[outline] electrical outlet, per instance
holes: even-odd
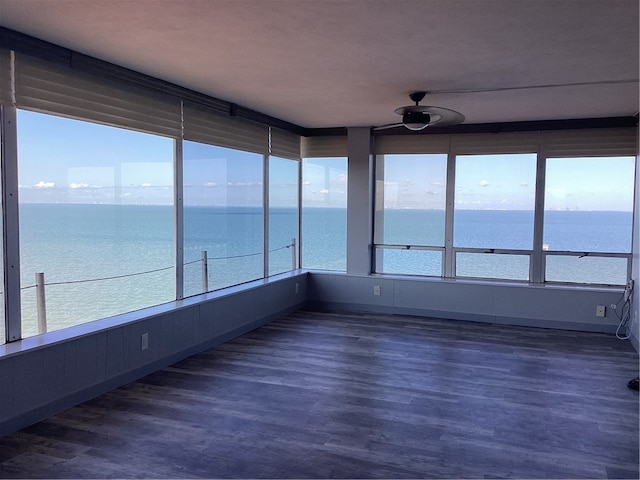
[[[596,316],[599,317],[605,317],[605,306],[603,305],[597,305],[596,310]]]
[[[634,281],[632,278],[627,284],[623,295],[623,299],[625,302],[628,301],[629,297],[630,297],[634,287]]]
[[[381,287],[379,285],[375,285],[374,284],[373,291],[374,296],[380,296],[381,294]]]
[[[144,333],[141,337],[141,350],[144,350],[148,348],[149,344],[149,335],[148,333]]]

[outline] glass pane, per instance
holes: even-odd
[[[44,273],[47,318],[49,331],[170,301],[175,298],[173,186],[173,140],[126,130],[24,111],[18,111],[18,147],[22,305],[23,337],[38,333],[35,274]]]
[[[516,280],[529,280],[529,255],[523,255],[499,254],[463,252],[457,252],[456,257],[456,276],[463,277],[486,278]]]
[[[431,155],[386,155],[378,158],[376,189],[376,243],[400,245],[444,246],[447,158],[447,154],[433,154]]]
[[[311,158],[303,160],[302,169],[303,184],[302,189],[302,264],[303,268],[346,271],[347,192],[347,160],[344,156],[335,158]]]
[[[376,249],[377,256],[376,267],[376,273],[387,273],[432,276],[442,276],[442,252],[430,250],[382,249]]]
[[[627,260],[623,258],[597,257],[587,256],[582,257],[576,256],[546,255],[546,281],[562,282],[616,285],[625,285],[627,281]]]
[[[510,155],[468,155],[456,157],[456,176],[454,222],[454,246],[464,248],[520,249],[529,250],[533,248],[533,232],[535,197],[536,154],[512,154]]]
[[[263,155],[185,141],[183,145],[184,211],[184,296],[195,295],[204,291],[202,268],[202,252],[206,252],[208,260],[208,291],[264,277],[263,249]]]
[[[544,236],[544,249],[552,251],[603,252],[631,253],[635,164],[633,157],[600,157],[596,158],[547,158],[546,169]]]
[[[294,266],[291,247],[292,239],[295,239],[296,249],[298,245],[298,161],[274,157],[270,157],[269,164],[269,276],[279,273],[292,270]]]

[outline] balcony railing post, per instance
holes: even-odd
[[[296,270],[297,266],[297,259],[296,242],[296,238],[292,238],[291,245],[291,250],[292,266],[292,270]]]
[[[45,294],[45,286],[44,273],[36,273],[35,276],[36,297],[37,309],[38,329],[38,333],[42,334],[47,332],[46,303]]]
[[[201,252],[202,256],[202,289],[203,293],[204,293],[208,292],[209,288],[208,287],[208,262],[207,251],[203,251]]]

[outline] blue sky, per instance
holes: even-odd
[[[24,202],[163,204],[173,203],[173,139],[19,110],[18,117],[20,199]],[[633,202],[634,157],[605,159],[547,159],[545,208],[553,210],[608,210],[631,211]],[[184,142],[184,165],[185,205],[227,204],[238,205],[259,205],[262,198],[263,171],[261,155]],[[535,190],[535,154],[524,155],[458,156],[456,166],[455,206],[462,209],[532,209]],[[446,177],[446,154],[434,155],[387,155],[385,163],[385,207],[390,208],[444,208]],[[344,206],[346,201],[346,159],[308,159],[303,170],[303,202],[309,206]],[[270,174],[273,185],[270,191],[272,206],[291,206],[297,198],[295,163],[283,160],[271,162]]]
[[[549,210],[614,211],[633,211],[634,157],[589,159],[583,158],[547,159],[545,194],[545,208]],[[460,209],[521,210],[530,210],[534,209],[536,177],[536,154],[512,154],[508,155],[459,155],[456,160],[455,207]],[[442,154],[426,155],[385,155],[385,207],[390,208],[444,208],[446,176],[446,155]]]

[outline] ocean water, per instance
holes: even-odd
[[[50,330],[130,311],[173,300],[175,291],[173,208],[168,206],[21,204],[20,216],[23,336],[37,334],[35,273],[45,273],[47,316]],[[247,207],[186,207],[184,219],[185,296],[202,292],[202,251],[207,251],[209,290],[262,277],[264,266],[262,239],[264,226],[262,209]],[[546,212],[545,241],[551,250],[614,252],[629,252],[631,248],[631,212]],[[457,211],[454,237],[456,247],[530,249],[532,241],[531,212],[497,211]],[[304,208],[302,224],[302,267],[344,271],[346,265],[346,209]],[[440,211],[390,210],[385,213],[383,243],[403,245],[442,245],[444,240],[444,213]],[[613,283],[619,282],[620,274],[606,275],[611,268],[626,272],[626,260],[570,257],[549,257],[548,274],[555,281],[574,281],[611,278]],[[523,279],[528,273],[528,260],[525,256],[458,254],[457,265],[459,275]],[[292,265],[290,245],[298,227],[295,209],[275,209],[270,210],[269,225],[270,274],[289,270]],[[409,250],[384,250],[381,272],[441,275],[441,252]]]

